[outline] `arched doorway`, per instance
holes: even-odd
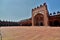
[[[59,21],[57,20],[55,20],[53,24],[55,25],[53,26],[60,26]]]
[[[38,13],[38,14],[34,16],[34,25],[37,26],[43,26],[44,24],[43,25],[44,20],[44,16],[42,14]]]

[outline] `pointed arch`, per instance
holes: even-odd
[[[43,21],[44,23],[44,18],[43,14],[37,13],[34,17],[34,25],[37,26],[43,26],[44,25]]]

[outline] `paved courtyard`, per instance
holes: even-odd
[[[1,27],[2,40],[60,40],[60,27]]]

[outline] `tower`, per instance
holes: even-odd
[[[32,26],[48,26],[48,11],[46,3],[44,3],[44,4],[39,6],[39,7],[32,9]]]

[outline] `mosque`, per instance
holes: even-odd
[[[23,20],[19,22],[20,26],[60,26],[60,12],[58,10],[57,13],[53,12],[54,15],[52,16],[51,17],[52,13],[49,13],[47,6],[46,2],[45,4],[44,2],[43,5],[41,5],[33,9],[32,10],[32,17],[28,19]],[[55,15],[56,14],[58,15]]]
[[[50,26],[52,27],[55,26],[53,27],[57,26],[55,27],[60,26],[60,12],[58,10],[57,13],[53,12],[54,13],[49,13],[47,6],[46,2],[45,4],[44,2],[42,5],[35,7],[37,8],[32,9],[32,17],[31,17],[27,19],[22,20],[17,22],[3,21],[0,20],[0,26],[46,26],[44,27]],[[52,16],[52,14],[53,14],[53,15]]]

